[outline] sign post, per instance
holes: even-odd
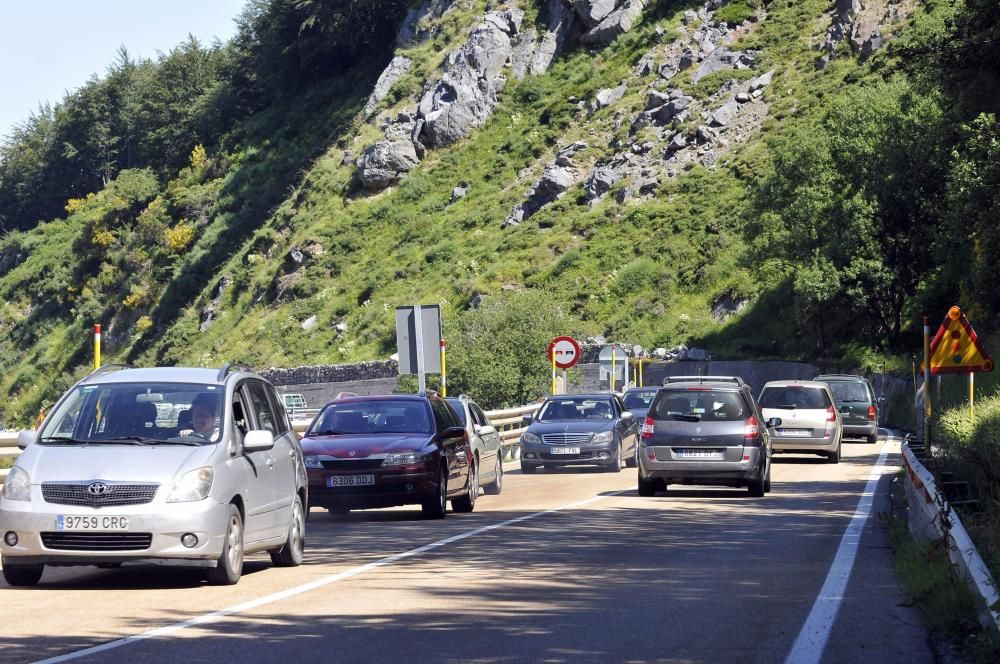
[[[548,346],[547,352],[552,364],[552,394],[556,393],[557,389],[556,380],[556,368],[562,369],[563,387],[564,394],[568,390],[567,369],[575,365],[579,361],[581,354],[579,343],[574,338],[567,336],[558,336]]]
[[[440,343],[441,380],[440,382],[441,390],[441,397],[447,397],[446,363],[446,343],[443,338]]]
[[[419,391],[426,391],[426,373],[443,373],[440,307],[436,305],[412,305],[396,307],[396,321],[397,349],[400,374],[417,374]]]
[[[101,364],[101,324],[94,324],[94,347],[95,351],[94,358],[94,370],[100,368]]]

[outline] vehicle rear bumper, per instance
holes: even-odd
[[[771,436],[772,451],[776,452],[802,452],[806,453],[821,452],[835,452],[840,442],[840,441],[833,431],[829,436],[819,437],[787,437]]]
[[[843,435],[846,437],[863,437],[873,435],[877,435],[878,431],[878,427],[877,422],[870,422],[866,424],[843,424]]]
[[[762,449],[758,448],[744,448],[743,456],[748,458],[737,462],[729,461],[685,460],[657,461],[650,460],[647,451],[650,447],[642,447],[639,456],[639,473],[645,479],[660,479],[670,482],[682,482],[686,480],[692,482],[717,480],[729,482],[745,482],[756,478],[760,475]]]

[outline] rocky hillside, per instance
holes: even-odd
[[[394,46],[372,65],[325,80],[255,113],[216,144],[196,147],[188,165],[166,178],[141,170],[123,170],[100,191],[68,202],[67,216],[5,237],[0,247],[0,290],[3,294],[0,391],[9,395],[8,411],[23,418],[87,368],[90,323],[105,322],[106,357],[134,362],[216,364],[235,358],[261,367],[383,359],[395,350],[393,307],[418,301],[442,304],[446,327],[485,299],[505,292],[544,291],[593,333],[653,347],[708,340],[717,355],[800,357],[814,349],[807,327],[797,332],[775,317],[768,298],[788,294],[787,269],[762,269],[761,258],[748,252],[747,219],[753,215],[752,182],[769,168],[768,143],[823,112],[824,99],[869,84],[895,61],[885,47],[906,32],[916,5],[912,0],[706,0],[423,0],[401,14]]]

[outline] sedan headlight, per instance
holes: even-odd
[[[614,435],[613,431],[606,431],[604,432],[599,432],[594,434],[592,438],[592,443],[608,443],[613,441]]]
[[[306,455],[303,457],[305,468],[321,469],[325,467],[323,465],[317,455]]]
[[[404,453],[395,453],[387,455],[383,462],[382,466],[387,466],[406,465],[420,463],[428,460],[432,457],[430,454],[414,452],[408,452]]]
[[[214,480],[214,469],[210,467],[201,467],[185,473],[175,480],[167,499],[167,503],[200,501],[208,497]]]
[[[529,432],[525,432],[522,436],[522,442],[529,444],[541,444],[542,442],[539,436],[535,434]]]
[[[30,479],[28,473],[19,467],[14,466],[10,471],[3,485],[2,494],[5,499],[21,501],[30,501],[31,497],[30,488]]]

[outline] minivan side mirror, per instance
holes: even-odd
[[[268,450],[273,448],[274,444],[274,437],[272,432],[265,430],[252,430],[245,435],[243,445],[244,449],[249,452]]]
[[[621,414],[621,419],[634,419],[634,414],[630,411],[623,411]]]
[[[33,444],[37,433],[33,430],[23,430],[18,432],[17,437],[17,447],[22,450],[26,449],[28,445]]]
[[[767,420],[766,425],[769,428],[773,428],[781,426],[782,422],[782,419],[778,417],[773,417]]]
[[[886,397],[882,396],[879,396],[876,401],[880,405],[884,405],[886,402]]]

